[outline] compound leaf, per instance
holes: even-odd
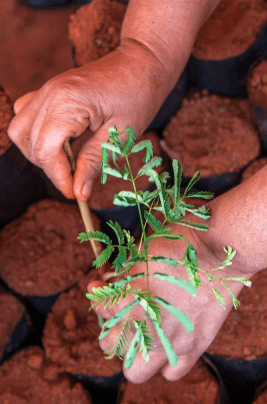
[[[200,173],[201,172],[197,171],[192,178],[189,183],[185,190],[184,195],[185,197],[187,194],[187,193],[200,178]]]
[[[166,281],[182,288],[185,290],[193,296],[195,296],[197,291],[196,292],[196,288],[189,282],[183,279],[180,279],[168,274],[159,273],[155,272],[157,273],[153,273],[152,276],[158,279]]]
[[[105,264],[109,259],[111,255],[114,250],[114,247],[110,245],[108,245],[97,258],[93,261],[93,265],[97,268],[98,268]]]
[[[182,167],[180,163],[176,160],[174,159],[172,163],[174,175],[174,205],[176,205],[178,203],[180,195],[180,190],[182,174]]]
[[[111,219],[110,221],[106,223],[113,229],[117,237],[119,245],[123,245],[124,243],[124,236],[123,231],[121,227],[118,222],[113,222]]]
[[[154,295],[154,300],[164,307],[166,309],[177,318],[179,322],[183,325],[187,332],[192,333],[194,330],[194,326],[191,321],[189,317],[183,312],[178,309],[165,300],[159,297],[155,297]]]
[[[160,157],[154,157],[140,169],[137,175],[138,175],[138,177],[143,175],[147,173],[154,167],[157,167],[161,165],[162,163],[162,158]]]

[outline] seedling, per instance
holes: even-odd
[[[101,303],[106,308],[131,297],[131,302],[122,309],[110,320],[103,322],[99,339],[106,337],[114,327],[125,317],[124,321],[120,325],[120,331],[114,342],[114,346],[105,353],[107,358],[111,359],[116,355],[121,359],[125,358],[125,367],[130,369],[139,349],[144,360],[149,361],[149,353],[153,347],[153,339],[146,320],[150,319],[163,346],[171,366],[178,365],[178,358],[170,340],[161,325],[161,311],[160,306],[168,310],[184,327],[190,333],[194,332],[194,327],[189,317],[182,311],[160,297],[150,294],[150,281],[152,277],[171,283],[185,290],[194,297],[201,284],[200,271],[206,275],[216,298],[221,306],[225,309],[225,298],[212,286],[215,281],[220,282],[231,296],[235,309],[240,303],[227,285],[227,280],[238,281],[247,286],[251,286],[251,282],[245,278],[231,277],[223,278],[215,277],[216,270],[223,269],[232,264],[232,260],[236,253],[231,247],[223,247],[227,258],[217,266],[209,270],[200,269],[197,257],[197,252],[192,244],[181,235],[172,233],[169,224],[173,223],[207,232],[208,228],[205,224],[196,223],[183,219],[188,211],[205,220],[210,217],[210,211],[203,206],[197,209],[192,205],[185,202],[185,198],[196,198],[211,199],[214,195],[209,192],[189,192],[199,179],[201,174],[197,171],[181,196],[180,192],[182,172],[182,166],[177,160],[173,160],[174,185],[170,187],[167,183],[169,176],[168,172],[157,173],[154,169],[162,164],[162,158],[153,156],[152,144],[150,140],[145,140],[135,144],[135,134],[132,128],[126,127],[123,133],[127,133],[127,138],[124,142],[122,135],[115,126],[109,129],[109,137],[107,142],[102,143],[102,175],[101,182],[105,184],[108,174],[132,182],[134,192],[122,191],[114,195],[114,205],[127,207],[136,205],[139,212],[142,231],[141,239],[138,246],[134,238],[116,222],[111,221],[107,223],[115,233],[118,243],[114,245],[108,235],[99,231],[88,231],[77,236],[80,242],[91,240],[99,241],[105,245],[104,249],[92,264],[98,269],[110,259],[112,253],[117,251],[116,257],[112,263],[114,270],[112,277],[124,275],[124,278],[103,287],[93,288],[91,294],[85,295],[94,302],[92,307],[98,307]],[[178,261],[164,256],[156,256],[148,254],[148,248],[156,237],[160,237],[177,242],[183,239],[187,244],[182,261]],[[187,272],[189,281],[163,273],[149,273],[149,262],[158,262],[167,264],[173,267],[183,266]],[[145,153],[144,164],[134,179],[129,162],[129,155],[145,149]],[[135,183],[136,179],[144,175],[148,176],[149,181],[155,184],[155,189],[151,191],[137,191]],[[139,321],[130,316],[130,310],[139,304],[144,310],[145,315],[143,320]],[[146,276],[146,292],[139,289],[132,290],[131,282]],[[131,275],[130,270],[137,262],[145,264],[145,272]],[[124,168],[121,173],[117,161],[119,156],[123,156],[125,160]],[[164,215],[164,220],[160,221],[153,215],[153,211],[161,211]],[[107,163],[111,152],[114,165],[114,169]],[[147,226],[151,226],[153,233],[149,236],[145,235]],[[130,340],[131,331],[130,326],[132,322],[136,332]],[[146,209],[143,216],[141,205],[145,205]]]

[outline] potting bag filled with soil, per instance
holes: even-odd
[[[92,404],[89,394],[80,383],[73,383],[65,376],[58,376],[58,368],[54,365],[44,358],[44,353],[42,349],[38,347],[34,347],[22,351],[13,356],[10,360],[6,361],[0,368],[0,402],[8,404],[71,404],[75,403],[84,404]]]
[[[16,146],[10,139],[7,134],[7,130],[13,116],[14,116],[12,104],[8,96],[0,86],[0,191],[0,229],[16,217],[18,217],[27,207],[31,203],[38,200],[42,195],[43,186],[34,173],[33,166],[23,155]]]
[[[267,164],[267,158],[265,157],[266,158],[261,158],[253,162],[246,168],[242,174],[242,181],[244,181],[251,177],[251,176],[255,174],[262,168]]]
[[[0,276],[7,285],[18,294],[30,300],[32,304],[36,305],[38,310],[45,312],[49,311],[51,307],[51,298],[73,286],[90,268],[94,259],[94,254],[90,243],[80,243],[77,237],[85,228],[78,207],[73,205],[68,205],[57,201],[43,200],[30,206],[22,216],[6,226],[0,233]],[[99,221],[93,214],[93,221],[95,230],[99,230]]]
[[[100,333],[97,316],[92,309],[89,313],[90,301],[86,298],[87,286],[92,280],[100,280],[100,275],[96,269],[92,269],[87,276],[68,292],[62,294],[53,306],[51,313],[49,313],[44,330],[43,340],[42,340],[46,355],[51,361],[59,366],[61,370],[79,376],[80,380],[86,380],[98,383],[103,386],[117,384],[117,376],[122,370],[122,362],[117,356],[110,360],[106,360],[100,347],[98,337]]]
[[[194,85],[199,88],[204,88],[216,93],[238,97],[246,97],[246,79],[250,65],[259,57],[267,52],[267,43],[266,39],[267,27],[267,4],[265,0],[222,0],[213,13],[199,31],[193,48],[192,55],[189,61],[189,72],[190,78]]]
[[[4,289],[0,288],[0,363],[3,361],[15,351],[27,337],[30,331],[31,325],[31,321],[27,312],[24,305],[10,293],[5,292]]]
[[[164,140],[161,145],[170,158],[175,158],[182,164],[183,176],[189,180],[194,175],[196,171],[200,171],[201,179],[196,183],[196,187],[200,187],[204,190],[213,192],[220,191],[229,186],[238,179],[241,169],[258,156],[260,149],[260,142],[251,107],[247,100],[232,99],[209,93],[204,90],[195,94],[191,97],[184,99],[182,107],[172,119],[163,132]]]
[[[216,404],[219,396],[219,384],[213,375],[209,371],[200,358],[189,373],[178,381],[168,381],[159,373],[158,373],[146,382],[139,384],[135,384],[127,381],[121,386],[122,396],[119,404],[148,404],[152,403],[173,404],[177,403],[182,404]]]

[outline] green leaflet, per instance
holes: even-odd
[[[183,279],[180,279],[175,277],[171,275],[160,273],[153,273],[152,276],[158,279],[166,281],[182,288],[192,295],[192,296],[196,296],[196,294],[197,292],[195,287],[189,282]]]
[[[125,307],[123,308],[114,315],[116,316],[114,316],[104,324],[105,329],[108,328],[110,328],[109,329],[113,327],[120,321],[123,316],[127,314],[130,310],[138,304],[139,304],[139,298],[136,298],[136,300]]]
[[[77,239],[81,240],[81,242],[83,241],[87,241],[91,239],[102,242],[106,244],[111,244],[111,240],[108,235],[99,231],[93,231],[95,232],[89,231],[85,232],[87,233],[80,233]]]
[[[107,246],[97,258],[93,261],[93,265],[97,268],[98,268],[105,264],[109,259],[112,253],[115,249],[114,247],[109,245],[110,246]]]
[[[184,196],[188,194],[187,193],[200,178],[200,173],[201,172],[197,171],[192,178],[189,183],[187,187],[186,188],[185,193],[184,191]]]
[[[238,281],[242,283],[246,286],[250,287],[252,286],[252,282],[249,280],[243,277],[227,277],[226,280],[229,280]]]
[[[127,260],[127,254],[126,247],[122,246],[117,249],[119,250],[117,256],[113,262],[112,263],[112,264],[115,268],[115,272],[121,271],[120,270],[122,266]]]
[[[115,145],[111,143],[106,142],[102,142],[101,145],[102,149],[104,148],[112,151],[118,153],[116,154],[121,154],[121,150],[120,147]]]
[[[179,267],[180,265],[176,260],[169,258],[161,256],[152,256],[151,255],[150,260],[155,262],[164,263],[171,266],[175,267]]]
[[[207,231],[209,229],[208,226],[204,225],[205,224],[194,223],[190,221],[184,220],[179,219],[176,223],[175,221],[175,223],[179,224],[192,228],[203,231]]]
[[[206,191],[201,191],[193,193],[187,195],[187,198],[195,198],[212,199],[214,197],[214,193],[213,193]]]
[[[141,330],[140,328],[137,328],[136,332],[133,338],[132,339],[131,343],[125,356],[125,360],[124,365],[128,370],[132,365],[134,360],[137,354],[138,346],[139,343],[140,345],[142,335]]]
[[[107,164],[105,164],[102,170],[104,174],[108,174],[112,176],[119,177],[117,178],[122,178],[122,174],[117,170],[112,168]]]
[[[164,233],[166,232],[164,227],[165,226],[161,225],[160,221],[157,220],[154,215],[150,212],[145,211],[144,214],[145,218],[150,226],[156,234],[157,233]]]
[[[176,160],[174,159],[172,163],[173,170],[174,174],[174,205],[176,206],[177,202],[178,203],[180,196],[180,190],[182,174],[182,167],[180,163]]]
[[[157,315],[152,308],[151,308],[146,300],[142,298],[140,298],[140,304],[148,314],[158,335],[166,353],[169,362],[171,366],[176,366],[178,363],[178,358],[176,352],[175,352],[170,340],[169,339],[160,325],[158,321]]]
[[[160,157],[154,157],[140,169],[137,175],[138,177],[143,175],[147,173],[148,173],[148,171],[154,167],[158,167],[159,166],[162,164],[162,158]]]
[[[219,303],[223,308],[224,309],[226,310],[225,305],[225,300],[219,292],[214,288],[212,288],[214,294],[217,300],[218,298],[219,302]]]
[[[189,317],[183,312],[176,308],[165,300],[159,297],[153,296],[154,300],[164,307],[166,309],[177,318],[179,322],[183,325],[187,332],[192,333],[194,330],[194,326],[191,321]],[[188,284],[191,286],[193,285]]]
[[[128,282],[130,282],[139,279],[145,275],[145,273],[144,272],[133,275],[127,275],[124,279],[117,281],[112,284],[115,287],[119,287],[123,286]]]
[[[124,148],[124,152],[127,154],[129,153],[134,144],[135,140],[135,133],[134,129],[128,126],[123,130],[123,133],[128,133],[128,137],[125,144]]]
[[[124,236],[123,231],[121,227],[118,222],[113,222],[111,219],[110,221],[106,223],[113,229],[117,237],[119,245],[123,245],[124,243]]]
[[[149,140],[145,140],[138,143],[132,148],[131,152],[134,153],[135,153],[144,149],[145,147],[146,149],[146,153],[145,157],[143,161],[146,163],[148,162],[153,155],[153,149],[152,142]]]

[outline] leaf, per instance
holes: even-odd
[[[138,328],[133,338],[132,339],[131,343],[125,356],[125,360],[124,364],[125,368],[130,369],[136,356],[137,355],[138,345],[141,341],[142,334],[140,328]]]
[[[156,234],[157,233],[164,233],[166,232],[164,227],[156,218],[152,213],[145,211],[144,214],[145,218],[150,226]]]
[[[147,163],[153,155],[153,146],[151,141],[149,140],[145,140],[138,143],[132,148],[131,152],[134,153],[135,153],[144,149],[145,147],[146,149],[146,154],[143,161]]]
[[[179,219],[176,223],[175,221],[176,224],[180,224],[188,227],[203,231],[207,231],[209,229],[208,226],[204,225],[205,224],[194,223],[190,221],[184,220]]]
[[[192,296],[196,296],[196,294],[197,292],[195,287],[189,282],[183,279],[180,279],[168,274],[159,273],[155,272],[157,273],[153,273],[152,276],[158,279],[166,281],[182,288],[192,295]]]
[[[213,193],[206,191],[199,191],[191,194],[189,194],[185,197],[190,198],[195,198],[212,199],[214,197],[214,193]]]
[[[214,294],[217,299],[219,300],[219,304],[226,310],[225,305],[225,300],[222,296],[216,289],[212,288]]]
[[[129,177],[129,172],[127,167],[124,163],[124,167],[122,172],[122,176],[124,180],[127,180]]]
[[[105,264],[109,259],[111,255],[115,248],[114,247],[109,245],[110,246],[107,246],[97,258],[93,261],[93,265],[97,268],[98,268]]]
[[[179,322],[183,325],[187,332],[192,333],[194,330],[194,326],[191,321],[189,317],[183,312],[178,309],[162,298],[153,296],[154,300],[160,304],[167,310],[177,318]]]
[[[90,300],[92,300],[99,301],[100,299],[100,297],[99,296],[88,293],[86,293],[86,297]]]
[[[111,219],[110,221],[106,223],[113,229],[117,237],[119,245],[123,245],[124,243],[124,236],[123,231],[119,223],[117,222],[113,222]]]
[[[225,279],[228,280],[238,281],[242,283],[246,286],[250,287],[252,286],[252,282],[249,280],[243,277],[239,278],[240,277],[229,277]]]
[[[121,150],[120,147],[117,146],[111,143],[106,142],[102,142],[101,145],[102,149],[104,148],[112,151],[118,153],[116,154],[121,154]],[[107,162],[106,160],[105,163]]]
[[[176,160],[174,159],[172,163],[173,170],[174,174],[174,205],[176,206],[177,202],[178,203],[180,196],[180,190],[182,174],[182,167],[180,163]]]
[[[200,173],[201,172],[197,171],[192,178],[189,183],[185,190],[184,195],[185,197],[187,194],[187,193],[200,178]]]
[[[108,155],[108,150],[106,148],[102,148],[102,158],[101,169],[103,169],[103,167],[108,163],[109,153]],[[106,174],[102,172],[101,181],[102,184],[105,184],[107,179],[107,174]]]
[[[122,174],[117,170],[112,168],[107,164],[105,164],[102,170],[104,172],[102,173],[108,174],[112,176],[119,177],[117,178],[122,178]]]
[[[134,129],[128,126],[123,130],[123,133],[128,133],[128,137],[125,144],[124,148],[124,152],[127,154],[129,153],[134,144],[135,140],[135,133]]]
[[[164,263],[171,266],[175,267],[179,267],[180,265],[176,260],[169,258],[161,256],[154,256],[150,257],[151,261],[162,263]]]
[[[130,282],[139,279],[145,275],[144,272],[133,275],[129,275],[124,278],[124,279],[117,281],[111,284],[115,287],[119,287],[123,286],[128,282]]]
[[[137,204],[136,198],[126,197],[128,196],[121,196],[120,194],[116,194],[114,195],[113,204],[115,205],[128,207],[129,206],[136,206]],[[123,192],[127,192],[125,191],[120,191]]]
[[[151,169],[154,167],[157,167],[161,165],[162,163],[162,158],[160,157],[154,157],[140,169],[137,175],[138,177],[143,175],[147,173]]]
[[[172,234],[168,233],[166,234],[162,234],[161,237],[164,238],[171,240],[175,240],[184,239],[182,235]],[[148,238],[155,236],[153,235]]]
[[[90,240],[90,239],[102,242],[106,244],[111,244],[112,242],[108,235],[99,231],[88,231],[85,233],[80,233],[77,239],[81,240],[81,242]]]
[[[103,327],[107,328],[111,328],[115,326],[122,318],[125,315],[134,307],[141,302],[137,298],[136,300],[120,310],[109,320],[105,323]]]
[[[121,246],[119,249],[117,256],[113,262],[112,263],[112,264],[115,268],[115,272],[117,272],[121,269],[122,265],[126,262],[127,258],[127,256],[126,247]]]

